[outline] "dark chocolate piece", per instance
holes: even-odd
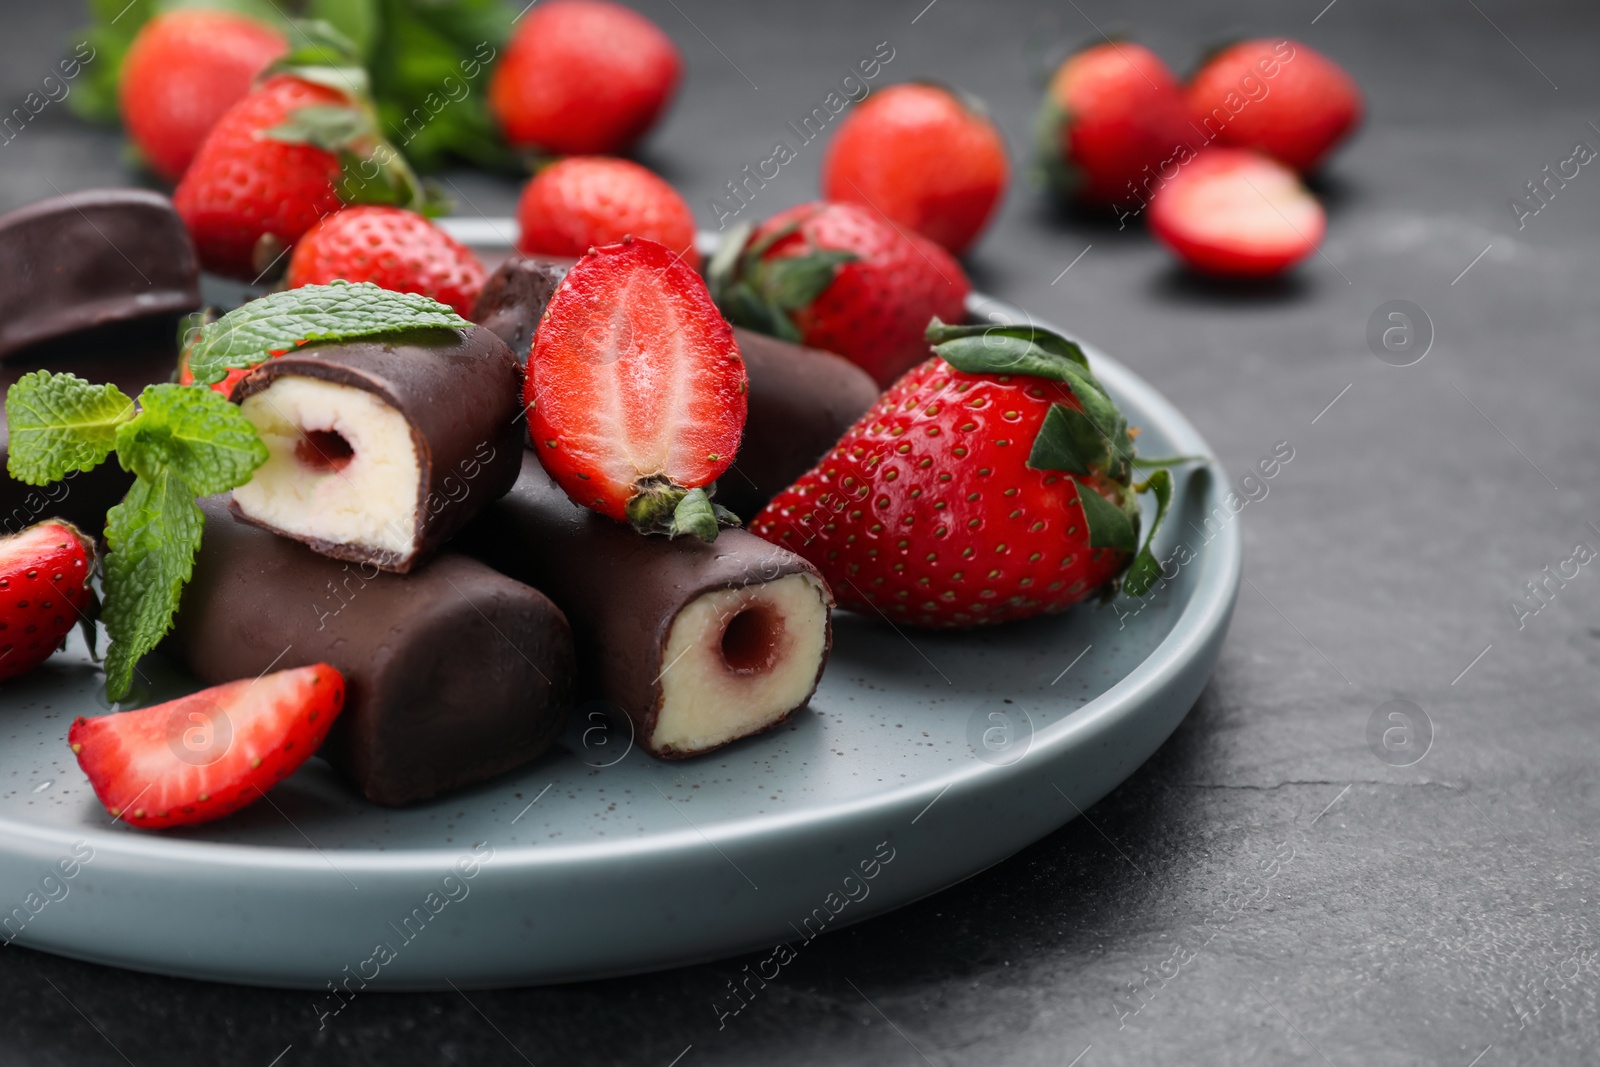
[[[497,334],[508,344],[519,363],[526,365],[537,326],[552,296],[576,260],[561,258],[537,258],[515,255],[500,265],[488,278],[473,311],[472,320]]]
[[[852,424],[877,401],[880,391],[871,376],[851,362],[832,353],[794,344],[736,326],[733,330],[749,375],[748,414],[743,439],[734,464],[718,481],[716,501],[747,521],[775,496],[817,463]]]
[[[234,491],[234,513],[336,558],[376,564],[384,570],[406,573],[515,482],[522,452],[521,373],[504,343],[491,331],[475,326],[464,331],[426,331],[399,339],[309,346],[259,365],[234,388],[233,397],[261,434],[272,455],[247,484]]]
[[[572,700],[573,648],[571,632],[561,611],[543,594],[459,554],[445,553],[411,575],[382,574],[370,564],[343,563],[233,518],[221,497],[202,501],[206,524],[192,580],[184,592],[174,631],[163,648],[179,657],[204,684],[215,684],[325,661],[342,672],[348,685],[345,707],[322,752],[375,803],[398,807],[490,778],[538,757],[561,735]]]
[[[44,200],[0,216],[0,338],[0,360],[26,346],[106,324],[193,311],[200,306],[197,257],[187,231],[167,198],[142,189],[90,190]]]
[[[620,707],[633,719],[636,741],[652,754],[670,758],[697,754],[777,725],[811,699],[831,645],[831,592],[814,568],[799,556],[738,529],[723,529],[710,545],[692,537],[649,537],[572,503],[528,451],[517,484],[461,535],[456,545],[515,578],[543,589],[567,613],[577,645],[581,688]]]
[[[0,396],[25,373],[40,369],[58,373],[71,372],[93,383],[114,382],[130,397],[136,397],[145,385],[170,380],[177,360],[177,321],[169,316],[133,322],[112,324],[33,345],[0,365]],[[106,512],[123,498],[133,481],[133,474],[124,471],[114,457],[88,472],[74,472],[62,481],[39,487],[29,486],[2,473],[8,454],[8,429],[0,403],[0,534],[15,533],[47,518],[63,518],[93,537],[102,536]]]

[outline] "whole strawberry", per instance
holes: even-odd
[[[60,647],[65,637],[81,619],[87,619],[94,596],[88,584],[95,568],[94,542],[65,521],[48,520],[0,540],[0,682],[20,675],[39,665]]]
[[[385,289],[424,295],[450,306],[463,316],[469,315],[485,282],[485,268],[474,253],[423,216],[406,209],[381,206],[358,206],[339,211],[321,220],[300,238],[290,259],[286,282],[288,289],[334,281],[371,282]]]
[[[695,222],[689,206],[672,186],[642,166],[626,160],[601,157],[571,157],[542,168],[525,186],[518,201],[519,250],[529,255],[580,256],[593,246],[615,243],[627,235],[660,242],[681,255],[690,268],[699,269],[701,257],[694,246]]]
[[[252,282],[281,268],[290,247],[319,220],[349,204],[376,203],[421,206],[421,187],[402,156],[378,135],[363,71],[354,62],[354,46],[322,24],[308,24],[306,31],[319,36],[269,69],[265,82],[228,110],[210,131],[174,194],[174,206],[187,225],[205,269]]]
[[[903,233],[870,208],[855,204],[812,202],[784,210],[753,230],[745,226],[730,232],[708,268],[709,285],[725,315],[737,325],[843,355],[870,373],[883,388],[927,355],[923,332],[930,318],[961,319],[971,285],[959,264],[942,247],[916,233]]]
[[[1217,144],[1256,149],[1305,174],[1313,172],[1358,126],[1365,110],[1360,90],[1348,73],[1336,63],[1303,44],[1287,40],[1256,39],[1239,42],[1211,56],[1190,81],[1187,94],[1194,125]]]
[[[626,150],[651,127],[674,94],[681,72],[681,55],[669,37],[649,19],[623,6],[603,0],[552,0],[534,6],[523,18],[491,78],[488,103],[511,145],[560,154],[617,154]]]
[[[524,397],[532,446],[545,469],[574,502],[646,532],[689,533],[713,541],[719,523],[732,517],[710,503],[709,487],[733,463],[746,420],[748,379],[732,329],[718,312],[700,277],[666,246],[643,239],[628,239],[593,249],[575,264],[549,302],[529,355]]]
[[[840,606],[918,626],[964,628],[1059,611],[1105,589],[1136,560],[1124,583],[1129,593],[1141,596],[1158,570],[1148,544],[1139,551],[1137,491],[1156,489],[1158,525],[1170,496],[1170,474],[1158,469],[1145,486],[1131,485],[1133,443],[1126,421],[1091,373],[1078,346],[1054,333],[1033,327],[948,326],[936,321],[927,330],[936,354],[898,381],[817,466],[755,516],[750,531],[809,559],[830,582]]]
[[[1054,190],[1087,206],[1106,206],[1148,197],[1143,185],[1176,155],[1193,155],[1188,143],[1198,139],[1189,125],[1185,100],[1174,74],[1158,56],[1140,45],[1123,41],[1092,46],[1067,58],[1053,75],[1035,125],[1036,150],[1043,177]]]
[[[231,12],[184,8],[156,15],[139,30],[122,65],[119,86],[119,104],[125,130],[148,164],[159,175],[174,182],[183,175],[210,129],[233,104],[247,95],[256,76],[288,49],[286,38],[276,28]]]
[[[1010,173],[1003,137],[979,102],[957,91],[935,84],[913,83],[887,87],[862,102],[843,122],[823,161],[822,190],[827,200],[865,204],[959,256],[980,234],[1000,202]]]

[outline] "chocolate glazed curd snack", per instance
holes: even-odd
[[[699,754],[776,726],[808,702],[820,678],[831,643],[832,592],[805,560],[737,529],[725,529],[709,544],[692,537],[649,537],[571,503],[529,452],[522,459],[522,473],[512,491],[489,507],[461,537],[457,545],[507,574],[544,590],[563,608],[573,627],[582,678],[591,693],[615,703],[633,719],[638,743],[655,756],[674,758]]]
[[[239,382],[231,395],[267,445],[270,457],[233,496],[233,511],[246,520],[309,545],[322,554],[405,574],[514,483],[521,458],[520,373],[506,345],[488,329],[476,329],[415,331],[404,338],[311,345],[260,364]]]
[[[215,684],[324,661],[341,671],[348,687],[343,711],[322,752],[374,802],[396,807],[490,778],[534,758],[548,749],[565,725],[573,690],[573,642],[565,616],[545,595],[460,554],[444,553],[410,575],[384,574],[371,564],[343,563],[233,518],[220,497],[200,502],[206,517],[204,540],[165,649],[177,655],[204,684]]]
[[[199,307],[198,262],[188,234],[168,199],[153,192],[129,189],[87,191],[43,200],[0,216],[0,306],[0,360],[38,342],[113,323],[186,313]]]

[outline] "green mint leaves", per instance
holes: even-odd
[[[444,328],[464,329],[473,325],[448,307],[424,296],[387,290],[370,283],[334,282],[328,285],[311,285],[275,293],[248,303],[201,328],[189,354],[189,367],[198,385],[209,385],[221,380],[232,369],[250,367],[311,341],[359,339],[411,329]]]
[[[124,500],[107,514],[106,538],[109,550],[105,561],[103,619],[112,638],[105,661],[107,696],[116,701],[129,691],[136,663],[167,633],[201,542],[204,516],[196,504],[193,489],[174,471],[164,469],[153,478],[138,477]]]
[[[267,458],[267,449],[238,407],[210,389],[161,384],[145,387],[135,404],[114,385],[94,385],[72,375],[37,371],[25,375],[7,392],[6,407],[10,433],[9,474],[26,484],[40,485],[63,478],[69,472],[91,470],[115,450],[122,468],[136,475],[132,490],[107,515],[103,618],[112,641],[106,657],[107,693],[113,701],[127,695],[136,662],[159,642],[169,628],[200,543],[203,519],[194,498],[224,491],[244,483]]]
[[[784,226],[751,244],[752,224],[745,223],[728,232],[707,267],[707,283],[717,305],[731,323],[796,343],[803,340],[789,313],[806,308],[832,284],[841,266],[859,258],[852,252],[817,249],[798,255],[765,260],[764,255],[773,244],[794,232],[796,225]]]
[[[1090,546],[1130,553],[1133,557],[1122,581],[1122,590],[1131,596],[1143,596],[1161,573],[1151,544],[1170,507],[1174,489],[1170,467],[1201,460],[1205,457],[1137,458],[1128,422],[1092,371],[1079,345],[1052,331],[1032,325],[948,325],[934,317],[925,334],[935,353],[959,371],[976,374],[1033,376],[1061,383],[1071,390],[1070,402],[1052,403],[1036,435],[1026,465],[1035,470],[1063,472],[1075,476]],[[1157,509],[1142,545],[1138,542],[1141,522],[1136,495],[1153,492]],[[1116,503],[1095,488],[1106,481],[1119,487]],[[1146,481],[1132,485],[1132,471],[1136,469],[1154,469]]]
[[[12,477],[29,485],[43,485],[63,479],[68,473],[89,471],[101,463],[115,446],[118,428],[134,417],[134,403],[113,384],[95,385],[73,375],[36,371],[24,375],[8,390],[6,408],[10,436],[8,470]]]

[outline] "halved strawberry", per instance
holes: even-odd
[[[747,414],[747,373],[732,330],[714,305],[703,281],[675,251],[654,241],[625,238],[622,242],[592,249],[573,267],[549,303],[530,354],[525,393],[531,440],[544,467],[573,501],[646,532],[686,533],[713,540],[718,516],[705,491],[733,462]]]
[[[23,674],[48,658],[88,610],[94,596],[88,584],[95,568],[94,542],[70,524],[60,520],[47,520],[0,540],[0,681]]]
[[[1245,149],[1209,149],[1187,164],[1159,190],[1150,205],[1150,224],[1154,234],[1188,265],[1204,273],[1252,277],[1277,273],[1314,253],[1326,229],[1325,211],[1290,169],[1258,153]]]
[[[346,686],[341,673],[324,663],[213,687],[167,703],[73,722],[67,739],[96,794],[113,817],[143,828],[160,828],[212,821],[252,804],[315,752],[343,707]]]

